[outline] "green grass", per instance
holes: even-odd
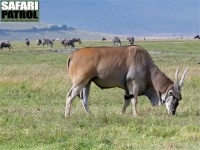
[[[160,106],[152,107],[149,101],[146,97],[139,97],[138,107],[139,117],[135,118],[131,116],[131,106],[127,110],[127,114],[120,115],[123,103],[123,90],[117,88],[105,90],[101,90],[92,83],[89,101],[89,105],[92,115],[87,116],[84,111],[80,101],[77,97],[72,106],[72,114],[68,119],[64,118],[65,99],[67,93],[71,86],[71,82],[67,75],[66,68],[66,61],[69,54],[52,52],[49,50],[58,49],[63,49],[62,45],[57,41],[54,48],[43,48],[32,44],[30,48],[25,47],[24,42],[13,42],[14,49],[10,51],[6,49],[0,50],[0,149],[53,149],[102,150],[153,149],[157,150],[164,149],[192,149],[197,150],[200,146],[200,95],[199,91],[200,85],[200,67],[198,63],[200,60],[200,42],[192,40],[159,40],[155,41],[136,41],[136,44],[141,46],[148,50],[156,63],[163,72],[173,79],[177,66],[180,66],[182,72],[187,65],[189,68],[182,91],[183,99],[178,107],[176,116],[168,116],[165,106]],[[84,41],[82,46],[99,46],[103,45],[112,46],[112,43],[108,41],[104,42],[92,42]],[[128,44],[123,40],[122,45]]]

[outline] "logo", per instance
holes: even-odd
[[[1,13],[1,22],[39,22],[39,0],[2,0],[0,1],[1,5],[0,11]]]

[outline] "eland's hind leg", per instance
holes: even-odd
[[[80,97],[82,101],[83,107],[84,105],[85,111],[88,115],[90,112],[88,104],[88,100],[90,89],[91,81],[82,89],[81,93],[82,91],[81,96],[82,97]]]
[[[137,101],[138,97],[139,87],[137,84],[134,84],[133,89],[133,95],[129,95],[131,96],[131,100],[133,111],[133,116],[137,117],[136,116],[138,115],[137,110]]]
[[[67,95],[66,101],[65,116],[66,117],[70,115],[71,105],[72,102],[75,98],[80,92],[83,88],[85,86],[83,85],[79,85],[77,86],[73,86],[70,90]]]

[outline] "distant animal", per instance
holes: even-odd
[[[26,39],[26,43],[27,47],[29,47],[30,43],[29,39]]]
[[[48,45],[47,46],[53,47],[53,41],[49,39],[45,38],[43,38],[42,44],[44,48],[44,45]]]
[[[9,48],[10,49],[8,50],[13,49],[11,45],[9,40],[3,40],[5,41],[0,41],[0,47],[1,49],[5,48]]]
[[[61,44],[66,48],[66,46],[76,47],[75,46],[74,42],[75,43],[73,40],[69,40],[63,39],[65,40],[61,40]]]
[[[104,37],[102,37],[102,41],[106,41],[106,38]]]
[[[66,40],[67,39],[62,39],[60,40],[62,45],[64,45],[64,43]]]
[[[127,37],[127,39],[132,46],[134,43],[134,37],[133,36],[131,37]]]
[[[193,38],[196,39],[200,39],[200,36],[198,35],[197,35]]]
[[[82,42],[80,38],[72,38],[74,39],[65,40],[67,39],[61,40],[62,46],[63,44],[66,49],[66,45],[67,46],[75,47],[75,42],[79,42],[79,44],[82,44]]]
[[[37,45],[42,45],[42,40],[40,39],[39,38],[36,42]]]
[[[178,80],[178,74],[179,70],[178,68],[175,74],[175,83],[169,78],[157,67],[149,54],[146,50],[141,47],[137,46],[126,46],[122,47],[88,47],[80,49],[72,53],[69,57],[67,62],[68,72],[73,84],[70,90],[67,95],[66,101],[65,116],[66,117],[70,115],[71,105],[76,96],[79,96],[82,102],[85,109],[86,113],[90,113],[88,105],[88,99],[90,88],[91,82],[93,82],[102,89],[118,87],[125,90],[124,100],[124,105],[121,113],[125,113],[127,107],[131,101],[133,108],[133,116],[137,116],[137,102],[138,96],[142,95],[146,95],[150,101],[153,106],[160,104],[166,104],[166,106],[168,113],[173,115],[176,113],[176,109],[181,99],[181,90],[187,70],[185,70],[179,83]]]
[[[73,38],[72,40],[75,42],[79,42],[79,44],[82,44],[82,42],[80,38]]]
[[[115,36],[113,39],[113,46],[115,46],[115,43],[119,43],[119,46],[121,46],[121,42],[120,38]]]

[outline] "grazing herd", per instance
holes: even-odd
[[[47,38],[42,38],[44,39],[40,39],[36,40],[36,45],[40,46],[40,45],[44,47],[47,46],[52,47],[50,48],[54,47],[54,41],[60,41],[61,43],[64,47],[64,48],[71,47],[75,47],[75,43],[78,42],[80,44],[82,44],[82,42],[80,38],[64,39],[53,39],[51,40]],[[0,41],[0,49],[7,48],[10,50],[11,49],[13,49],[9,40],[4,40]],[[112,40],[113,46],[121,46],[121,41],[119,37],[115,36],[114,37]],[[127,37],[127,39],[130,45],[134,45],[135,38],[132,35],[131,37]],[[27,47],[29,47],[31,43],[29,39],[27,38],[26,37],[25,43]],[[193,39],[200,39],[200,36],[199,35],[197,35],[193,37],[195,38]],[[102,37],[101,42],[106,41],[106,38],[104,37]]]
[[[121,41],[119,37],[115,36],[113,39],[113,46],[116,46],[116,43],[118,43],[120,47],[121,45]],[[134,37],[133,36],[131,37],[127,37],[128,42],[129,40],[130,45],[133,45],[134,43]]]
[[[40,39],[36,40],[36,45],[44,47],[46,46],[50,47],[54,47],[54,41],[60,41],[62,45],[66,48],[67,47],[75,47],[75,43],[78,42],[80,46],[81,43],[82,45],[82,42],[80,38],[64,39],[51,39],[53,40],[46,38],[42,38],[44,39]],[[0,47],[1,49],[6,48],[13,49],[9,40],[3,40],[1,41],[0,42]],[[117,42],[120,47],[121,45],[121,41],[119,37],[115,36],[112,41],[113,42],[113,46],[116,46]],[[134,43],[134,37],[128,37],[127,39],[132,46]],[[29,49],[29,47],[31,44],[30,40],[27,38],[26,37],[25,42],[26,45]],[[102,37],[102,41],[106,41],[106,38],[104,37]]]

